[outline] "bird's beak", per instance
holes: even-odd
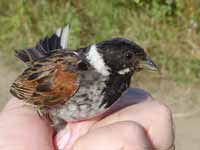
[[[159,71],[159,69],[157,65],[148,57],[146,59],[139,62],[139,68],[146,69],[154,71]]]

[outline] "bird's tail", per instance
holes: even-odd
[[[58,30],[49,37],[46,37],[42,39],[37,43],[35,47],[31,48],[24,49],[20,50],[16,50],[16,55],[19,59],[28,64],[29,64],[33,61],[37,60],[46,56],[53,50],[59,49],[63,49],[67,48],[68,41],[70,29],[70,26],[68,25],[63,28],[56,29]]]

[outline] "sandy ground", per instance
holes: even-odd
[[[135,83],[135,86],[141,87],[151,92],[154,98],[160,100],[164,101],[171,109],[174,114],[174,118],[176,134],[176,149],[179,150],[200,150],[200,119],[199,114],[200,116],[200,111],[197,109],[200,109],[200,95],[198,90],[194,87],[188,87],[177,85],[173,82],[169,81],[164,81],[157,83],[156,82],[152,80],[153,84],[144,85],[145,81],[140,81],[142,82]],[[0,110],[6,102],[11,96],[9,93],[9,86],[17,76],[17,73],[8,67],[4,67],[6,66],[1,61],[0,64],[0,77],[1,75],[0,84],[0,93],[1,97],[0,102]],[[191,101],[189,100],[194,99]]]
[[[176,149],[179,150],[200,150],[200,128],[199,130],[200,124],[200,116],[199,118],[200,113],[197,114],[191,117],[187,118],[179,118],[175,119],[176,138]]]
[[[6,65],[4,64],[0,61],[0,78],[1,76],[0,83],[0,93],[1,97],[0,102],[0,110],[6,102],[11,96],[9,92],[9,87],[13,81],[14,81],[17,76],[17,75],[16,71],[14,71],[8,67],[4,66]]]

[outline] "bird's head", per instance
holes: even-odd
[[[114,39],[104,41],[90,46],[86,55],[86,57],[89,61],[90,64],[100,73],[106,76],[112,74],[110,73],[126,74],[132,72],[141,70],[147,68],[153,70],[158,70],[158,68],[156,64],[148,57],[143,48],[142,48],[135,43],[123,38],[112,38]]]

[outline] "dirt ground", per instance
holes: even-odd
[[[166,81],[164,80],[157,82],[157,79],[152,79],[152,83],[155,83],[153,84],[148,84],[144,81],[139,82],[135,83],[135,86],[139,87],[144,88],[152,93],[153,97],[157,100],[160,100],[167,104],[171,109],[173,113],[175,125],[176,137],[176,149],[179,150],[199,150],[200,148],[200,116],[199,118],[200,112],[200,95],[198,90],[195,86],[193,87],[189,86],[189,87],[178,85],[171,81]],[[1,97],[0,102],[0,110],[6,102],[11,96],[8,91],[10,85],[16,77],[17,73],[8,67],[6,67],[1,61],[0,64],[0,74],[1,78],[0,83],[0,93]]]

